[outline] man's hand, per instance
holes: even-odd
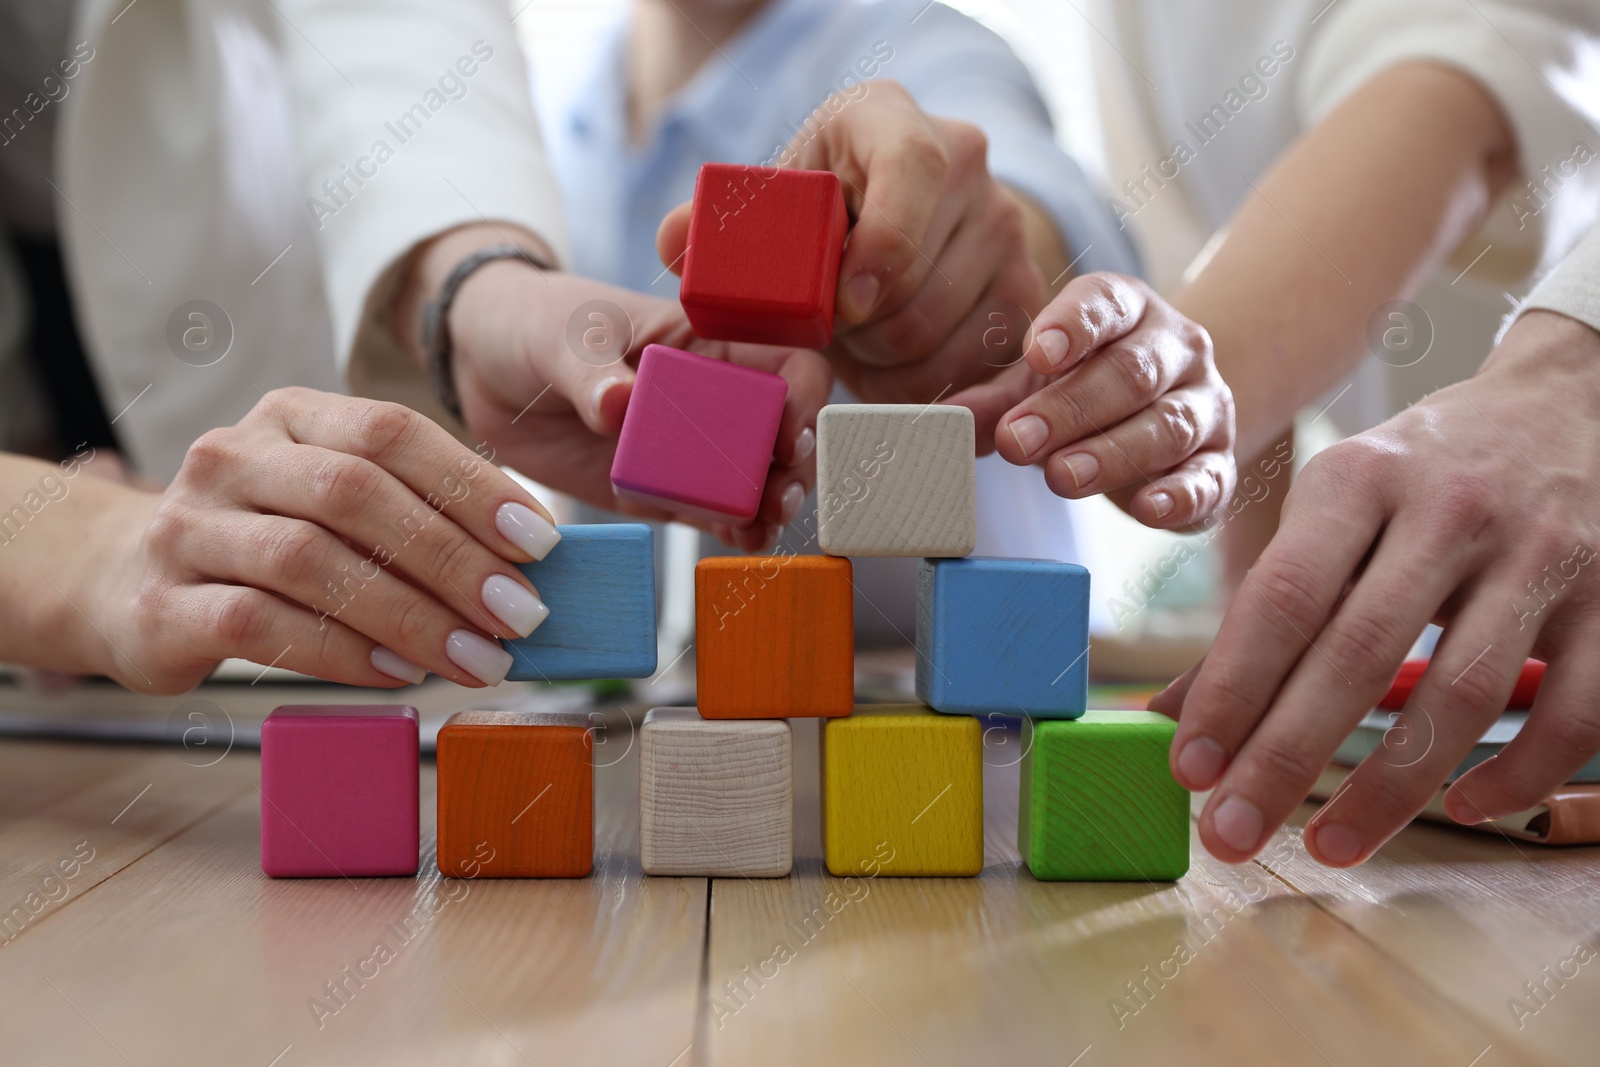
[[[890,81],[864,82],[865,94],[818,110],[831,116],[810,142],[796,141],[781,160],[783,165],[838,174],[853,223],[840,268],[834,341],[827,353],[841,379],[862,399],[872,402],[924,402],[992,376],[999,367],[1018,361],[1028,318],[1045,303],[1045,281],[1029,254],[1028,225],[1052,225],[989,174],[986,163],[987,139],[976,126],[925,115],[902,87]],[[686,244],[691,205],[683,204],[666,217],[658,234],[658,250],[664,263],[678,265]],[[991,344],[997,329],[1012,336],[1009,346]]]
[[[1600,748],[1600,659],[1600,585],[1594,573],[1600,533],[1600,334],[1562,315],[1535,310],[1518,320],[1475,378],[1437,392],[1396,417],[1315,457],[1286,498],[1282,528],[1248,576],[1204,662],[1151,701],[1151,708],[1180,718],[1171,758],[1174,775],[1189,790],[1215,789],[1200,819],[1201,840],[1219,858],[1239,862],[1254,854],[1303,799],[1342,739],[1385,692],[1411,644],[1431,619],[1446,626],[1439,647],[1396,724],[1407,732],[1405,748],[1375,751],[1305,826],[1307,851],[1326,865],[1361,863],[1417,813],[1502,711],[1527,656],[1545,659],[1549,670],[1524,729],[1500,754],[1457,780],[1445,797],[1446,810],[1458,822],[1473,823],[1523,810],[1544,798]]]

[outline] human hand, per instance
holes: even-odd
[[[299,389],[268,393],[238,425],[210,431],[192,445],[173,483],[160,495],[121,490],[105,516],[92,608],[85,613],[103,634],[117,636],[102,671],[136,691],[182,693],[205,679],[223,658],[239,657],[349,684],[386,687],[421,681],[427,669],[467,687],[499,684],[512,659],[493,639],[527,636],[549,613],[515,565],[543,557],[559,539],[547,510],[512,479],[424,417],[402,406]]]
[[[926,115],[900,84],[872,80],[858,98],[833,97],[824,107],[830,117],[810,141],[798,139],[777,160],[782,166],[831,171],[840,177],[852,225],[839,271],[834,340],[827,354],[837,374],[858,397],[869,402],[922,402],[993,375],[1001,363],[985,345],[999,315],[1021,339],[1028,317],[1045,302],[1045,282],[1030,255],[1023,202],[988,173],[986,136],[974,125]],[[667,215],[658,233],[658,253],[676,270],[686,246],[691,204],[683,204]]]
[[[1592,697],[1600,687],[1600,588],[1587,572],[1600,542],[1600,333],[1558,314],[1534,310],[1517,320],[1475,378],[1436,392],[1382,425],[1316,455],[1286,498],[1281,529],[1248,575],[1204,661],[1151,701],[1151,708],[1179,718],[1170,764],[1178,781],[1191,790],[1215,789],[1198,822],[1203,842],[1218,858],[1239,862],[1253,855],[1303,800],[1342,739],[1385,692],[1410,646],[1430,619],[1444,624],[1444,636],[1395,725],[1409,737],[1403,764],[1381,747],[1307,823],[1303,839],[1311,856],[1332,867],[1359,864],[1416,815],[1503,709],[1529,655],[1549,665],[1525,727],[1499,754],[1454,782],[1444,798],[1451,819],[1470,824],[1529,808],[1569,778],[1600,746],[1600,717]]]
[[[815,479],[815,422],[832,384],[827,364],[816,352],[694,339],[680,304],[563,273],[539,272],[520,262],[491,263],[474,273],[459,290],[451,315],[457,385],[468,429],[495,449],[498,460],[551,487],[603,508],[644,517],[679,520],[714,530],[726,543],[754,552],[770,546],[795,516]],[[781,375],[789,387],[772,463],[756,517],[744,527],[708,526],[704,522],[615,496],[609,477],[618,437],[631,394],[638,357],[650,342],[683,349]],[[592,348],[569,346],[569,321],[582,305],[600,300],[599,320],[581,318],[585,338],[599,330]]]
[[[1036,318],[1023,362],[949,399],[974,410],[980,452],[996,449],[1012,464],[1042,464],[1048,486],[1058,495],[1073,499],[1104,493],[1146,526],[1178,529],[1204,520],[1231,495],[1235,480],[1233,396],[1215,366],[1210,338],[1204,329],[1174,309],[1141,280],[1108,272],[1075,277]]]

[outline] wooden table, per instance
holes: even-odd
[[[1018,769],[1002,744],[986,772],[987,867],[979,879],[836,879],[822,871],[816,823],[816,724],[797,722],[797,871],[785,880],[644,878],[637,863],[636,758],[624,729],[597,748],[597,867],[586,881],[443,881],[428,862],[417,879],[271,881],[258,871],[258,756],[238,749],[211,765],[173,747],[10,740],[0,748],[0,1063],[93,1065],[612,1064],[677,1067],[693,1064],[1015,1064],[1090,1067],[1106,1064],[1441,1064],[1455,1067],[1600,1062],[1600,960],[1594,956],[1600,903],[1600,849],[1541,850],[1485,835],[1421,825],[1408,829],[1363,868],[1337,873],[1310,863],[1292,826],[1254,863],[1232,868],[1196,852],[1191,874],[1175,884],[1043,884],[1021,871],[1014,842]],[[424,854],[432,856],[433,766],[423,766]],[[1537,1001],[1524,983],[1545,983]]]

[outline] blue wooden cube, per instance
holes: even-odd
[[[1051,561],[968,558],[922,561],[918,577],[916,692],[920,700],[941,712],[980,715],[997,714],[1049,718],[1078,718],[1087,707],[1089,573],[1081,566]]]
[[[551,612],[547,618],[528,638],[501,641],[515,661],[507,677],[513,680],[561,680],[647,677],[655,672],[657,659],[656,590],[652,528],[644,524],[559,525],[561,540],[543,561],[519,565]]]

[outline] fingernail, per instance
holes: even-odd
[[[851,278],[845,288],[845,299],[848,317],[857,320],[865,318],[872,310],[877,300],[881,285],[875,274],[863,271]]]
[[[1225,749],[1215,741],[1206,737],[1198,737],[1187,742],[1180,752],[1177,763],[1187,786],[1192,789],[1206,789],[1213,786],[1222,773],[1228,756]]]
[[[595,386],[592,396],[592,406],[597,422],[603,419],[604,415],[603,405],[605,395],[612,389],[626,380],[620,377],[608,377]]]
[[[447,637],[446,656],[459,667],[489,686],[497,685],[503,681],[513,662],[512,656],[498,645],[470,631],[457,629]]]
[[[781,498],[780,526],[787,526],[794,518],[805,499],[805,490],[800,484],[796,483],[786,488],[783,492]]]
[[[1318,825],[1314,833],[1314,841],[1316,852],[1325,860],[1334,864],[1347,864],[1352,862],[1361,854],[1362,844],[1359,838],[1349,829],[1336,823]]]
[[[793,465],[798,465],[811,455],[815,448],[816,438],[814,431],[809,427],[802,429],[796,437],[793,452]]]
[[[1098,477],[1100,470],[1100,464],[1096,457],[1089,453],[1073,453],[1064,457],[1063,462],[1072,478],[1076,488],[1081,489],[1092,482]]]
[[[496,574],[485,579],[481,591],[482,599],[485,607],[521,637],[528,637],[550,614],[549,608],[534,594],[508,576]]]
[[[1009,427],[1025,458],[1032,456],[1044,443],[1048,436],[1048,426],[1042,418],[1034,415],[1026,415],[1010,422]]]
[[[1062,330],[1052,328],[1044,331],[1037,335],[1036,342],[1044,354],[1048,366],[1052,368],[1058,367],[1067,357],[1070,345],[1070,339]]]
[[[1157,519],[1164,518],[1173,511],[1174,505],[1173,498],[1169,492],[1159,491],[1151,494],[1148,498]]]
[[[495,516],[496,529],[506,538],[538,561],[542,561],[561,539],[561,535],[555,526],[538,513],[518,502],[507,502],[498,509]]]
[[[1238,852],[1249,853],[1254,851],[1260,839],[1264,825],[1262,815],[1252,803],[1237,796],[1229,796],[1220,803],[1213,815],[1213,827],[1218,837],[1230,847]]]
[[[375,669],[389,676],[414,684],[419,684],[425,680],[427,672],[424,668],[412,663],[385,646],[375,646],[370,655],[370,662]]]

